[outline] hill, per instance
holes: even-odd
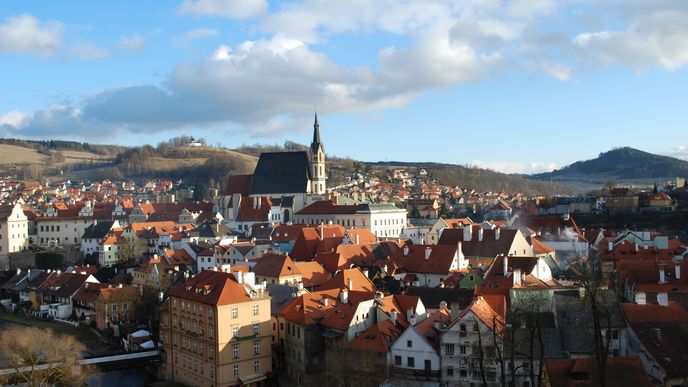
[[[500,173],[492,170],[479,168],[474,166],[465,166],[449,164],[414,162],[394,162],[386,162],[366,163],[374,167],[384,167],[389,168],[400,167],[420,169],[425,169],[428,173],[428,177],[437,180],[441,185],[455,186],[483,191],[491,191],[524,192],[531,195],[538,194],[548,195],[561,194],[574,194],[579,193],[579,189],[565,184],[534,180],[521,175]]]
[[[683,160],[654,154],[628,147],[623,147],[602,153],[595,159],[577,162],[555,171],[530,176],[535,179],[547,181],[562,182],[569,184],[584,185],[594,185],[599,187],[612,180],[618,183],[643,184],[650,184],[688,175],[688,162]]]
[[[282,145],[243,145],[235,149],[220,148],[207,146],[193,147],[183,145],[188,142],[178,138],[154,146],[127,147],[60,141],[33,141],[10,139],[0,139],[0,173],[15,174],[22,178],[33,179],[60,175],[69,178],[92,180],[111,178],[139,179],[154,178],[183,179],[192,184],[213,182],[218,183],[229,174],[239,174],[252,173],[261,152],[308,150],[307,146],[289,141]],[[561,184],[532,180],[519,175],[509,175],[481,168],[435,163],[406,163],[402,162],[376,163],[365,163],[346,158],[328,157],[328,186],[337,186],[346,182],[346,178],[356,169],[369,169],[371,173],[382,176],[385,170],[398,166],[416,169],[426,168],[431,179],[437,180],[440,184],[487,191],[525,192],[531,194],[551,194],[577,192],[572,187]]]

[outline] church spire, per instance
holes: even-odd
[[[311,149],[314,153],[317,152],[318,147],[322,145],[320,135],[318,119],[317,115],[317,111],[315,112],[314,127],[313,140],[311,145]]]

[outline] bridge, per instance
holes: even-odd
[[[146,361],[158,361],[160,354],[160,350],[148,350],[146,351],[132,352],[121,354],[87,358],[78,361],[79,366],[95,366],[107,368],[108,367],[120,367],[129,363],[133,362],[138,365],[146,364]],[[56,362],[49,364],[42,364],[34,366],[28,366],[17,368],[0,369],[0,376],[12,375],[17,373],[28,372],[32,370],[37,371],[45,370],[60,366]]]

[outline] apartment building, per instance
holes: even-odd
[[[272,340],[270,298],[265,288],[255,286],[253,277],[240,272],[232,274],[211,270],[206,270],[169,290],[169,298],[161,314],[161,336],[164,362],[163,369],[167,378],[190,386],[261,386],[272,369],[271,346]]]

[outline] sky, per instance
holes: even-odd
[[[532,173],[552,170],[624,145],[688,160],[688,0],[457,0],[314,0],[275,2],[266,0],[94,1],[57,1],[2,0],[0,8],[0,137],[55,139],[126,145],[158,144],[180,134],[206,138],[208,144],[235,147],[245,144],[283,144],[286,140],[309,144],[316,109],[327,154],[367,161],[429,161],[479,166],[511,173]]]

